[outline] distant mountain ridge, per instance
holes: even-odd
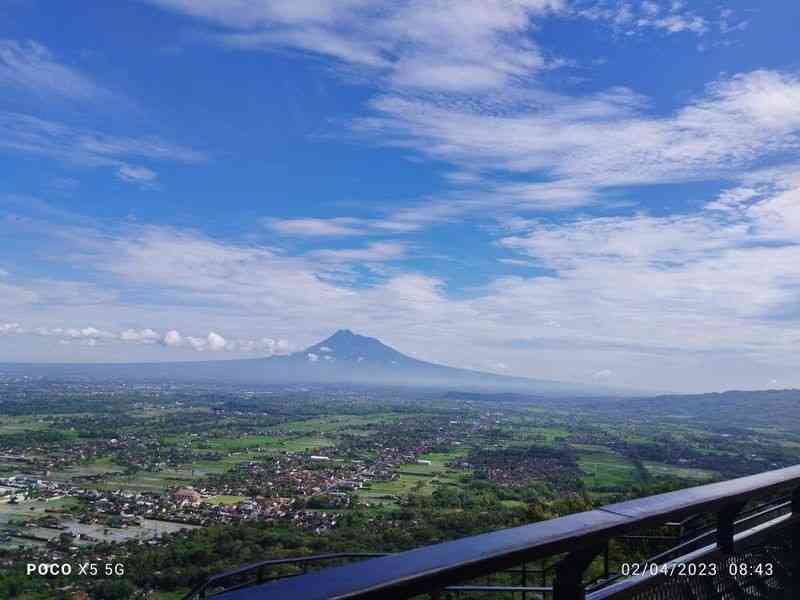
[[[440,365],[412,358],[382,343],[378,339],[357,334],[347,329],[340,329],[329,337],[303,350],[289,355],[264,358],[182,362],[101,364],[0,364],[0,374],[11,374],[73,379],[116,379],[138,381],[172,380],[178,382],[202,382],[264,384],[354,384],[423,387],[484,391],[504,391],[555,396],[574,395],[585,396],[614,393],[609,390],[563,382],[507,376]]]

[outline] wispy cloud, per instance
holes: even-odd
[[[115,301],[119,298],[117,291],[110,289],[102,289],[90,283],[79,281],[50,278],[33,278],[26,281],[24,286],[10,276],[4,281],[0,281],[0,307],[22,306],[35,308],[40,307],[46,307],[51,310],[60,309],[69,306],[77,306],[90,307]]]
[[[388,85],[410,89],[455,92],[470,92],[497,89],[516,77],[527,76],[547,66],[548,60],[528,35],[532,20],[562,11],[566,4],[561,0],[524,0],[490,3],[477,0],[446,0],[432,3],[419,0],[404,2],[352,0],[341,2],[294,0],[290,2],[244,3],[237,0],[218,1],[202,0],[150,0],[153,4],[198,18],[229,30],[211,36],[222,43],[239,48],[260,50],[287,47],[323,55],[353,66],[369,69],[384,77]]]
[[[667,116],[654,114],[647,98],[621,86],[581,97],[548,90],[539,76],[546,69],[571,63],[545,53],[536,42],[536,27],[548,18],[589,19],[629,32],[652,30],[705,34],[712,19],[734,20],[733,12],[700,16],[680,2],[655,2],[651,0],[603,0],[597,1],[535,0],[495,3],[466,0],[387,2],[306,2],[253,4],[234,1],[148,0],[154,4],[201,20],[222,29],[209,35],[224,43],[255,50],[297,49],[323,54],[366,74],[380,92],[369,101],[367,115],[355,119],[353,129],[379,144],[397,146],[456,166],[448,179],[455,187],[476,188],[472,194],[441,197],[408,209],[405,222],[388,215],[385,225],[408,231],[424,227],[423,214],[432,222],[474,210],[513,205],[544,210],[571,208],[597,201],[604,187],[686,181],[716,177],[792,143],[794,111],[776,103],[768,109],[763,98],[784,96],[790,103],[798,85],[794,76],[771,72],[754,72],[720,81],[703,95]],[[274,221],[270,226],[281,233],[310,236],[357,235],[373,228],[374,224],[298,219]],[[513,184],[502,181],[510,173],[517,181]],[[776,119],[764,123],[771,108]]]
[[[149,168],[143,167],[138,167],[125,164],[122,164],[117,171],[118,177],[125,182],[134,183],[138,183],[144,187],[148,187],[153,185],[157,179],[157,174]]]
[[[368,263],[373,262],[382,262],[396,260],[405,257],[406,252],[406,248],[404,244],[393,242],[375,242],[361,248],[335,249],[318,250],[311,253],[311,256],[324,261],[337,262],[352,262],[356,261]]]
[[[646,100],[626,89],[616,89],[587,98],[551,97],[547,104],[523,106],[500,113],[489,113],[473,106],[392,95],[380,96],[371,103],[376,115],[357,120],[356,128],[378,139],[474,170],[488,168],[547,179],[551,182],[507,186],[499,191],[517,192],[521,201],[574,205],[591,196],[590,190],[613,186],[715,179],[734,174],[744,165],[795,147],[800,126],[800,81],[796,76],[769,71],[756,71],[717,81],[702,96],[666,117],[648,114]]]
[[[34,41],[0,40],[0,88],[7,87],[13,88],[37,95],[55,95],[70,99],[87,100],[110,98],[112,94],[80,71],[58,62],[50,51],[43,45]]]
[[[708,31],[709,24],[706,18],[686,8],[685,2],[679,1],[658,2],[654,0],[593,0],[589,2],[576,2],[573,10],[576,15],[589,20],[607,22],[619,33],[630,35],[647,30],[660,30],[666,34],[689,33],[702,35]]]
[[[702,36],[709,28],[712,15],[702,15],[687,9],[683,2],[656,2],[652,0],[516,0],[512,2],[486,2],[481,0],[395,1],[384,0],[306,1],[250,3],[239,0],[147,0],[152,4],[199,19],[218,28],[207,36],[220,43],[246,50],[272,50],[288,48],[317,54],[381,77],[384,85],[396,90],[467,94],[503,90],[524,80],[528,82],[541,71],[570,63],[543,52],[530,33],[547,18],[586,19],[608,24],[616,31],[630,35],[645,30],[656,30],[671,34],[687,32]],[[727,24],[735,18],[729,9],[720,20]],[[728,34],[734,27],[721,25],[720,30]]]
[[[357,218],[347,217],[287,219],[269,218],[262,221],[267,228],[284,236],[306,238],[327,238],[412,233],[424,228],[431,223],[446,218],[447,213],[458,213],[450,201],[440,205],[433,201],[429,201],[420,206],[384,211],[371,218]]]
[[[39,156],[46,156],[64,163],[84,167],[109,167],[114,169],[119,177],[125,181],[139,183],[152,183],[157,174],[148,167],[131,164],[135,159],[156,162],[166,161],[190,164],[202,163],[209,158],[205,152],[167,142],[155,136],[141,137],[114,136],[96,131],[72,127],[66,124],[16,112],[0,111],[0,149]]]
[[[95,111],[100,101],[114,106],[116,110],[130,111],[131,104],[126,98],[102,86],[87,74],[58,60],[48,48],[35,41],[0,40],[0,90],[11,90],[40,97],[48,103],[34,103],[23,112],[0,109],[0,151],[46,156],[67,164],[88,167],[112,167],[120,180],[147,188],[154,188],[157,174],[152,165],[133,164],[133,161],[169,161],[193,164],[207,160],[207,153],[162,140],[157,136],[138,137],[108,134],[101,131],[71,126],[63,122],[30,114],[29,110],[47,115],[53,99],[67,99],[79,102],[81,109]]]
[[[365,222],[360,219],[342,217],[326,219],[317,218],[281,219],[265,219],[264,224],[270,229],[284,235],[304,237],[340,237],[358,235],[362,235],[366,232],[363,227]]]

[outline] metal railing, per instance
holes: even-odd
[[[216,590],[221,588],[225,591],[231,591],[247,585],[252,585],[248,582],[231,585],[224,585],[228,582],[244,575],[252,575],[256,583],[263,583],[277,579],[281,579],[292,575],[284,575],[270,576],[265,573],[276,567],[287,565],[301,567],[303,574],[307,572],[309,565],[325,562],[382,557],[388,555],[384,553],[336,553],[330,554],[267,560],[252,563],[211,576],[203,582],[194,587],[189,593],[184,596],[184,600],[205,599]]]
[[[641,594],[669,584],[669,590],[651,597],[668,598],[764,598],[773,596],[744,594],[742,586],[792,587],[785,597],[800,600],[800,533],[800,465],[737,479],[614,504],[582,513],[369,559],[363,554],[333,555],[257,563],[216,576],[192,592],[199,598],[226,579],[277,564],[312,564],[321,560],[367,559],[310,573],[247,585],[212,595],[217,600],[356,600],[407,598],[427,593],[436,600],[444,593],[495,592],[530,594],[529,598],[549,598],[556,600],[647,598]],[[644,562],[661,567],[630,577],[610,576],[606,554],[604,577],[589,586],[584,580],[585,572],[597,557],[607,551],[609,541],[646,528],[684,519],[697,514],[712,514],[717,525]],[[707,579],[700,590],[691,591],[689,582],[668,583],[670,565],[717,561],[721,565],[743,549],[775,539],[780,536],[781,579],[755,582],[749,578]],[[552,586],[468,585],[476,579],[550,557],[560,558],[553,568]],[[743,512],[748,503],[771,496],[773,500],[767,505]],[[740,592],[726,596],[723,589],[734,584]],[[789,490],[791,501],[777,494]]]

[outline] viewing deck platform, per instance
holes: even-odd
[[[388,555],[340,554],[261,562],[216,575],[189,593],[186,599],[211,598],[218,600],[386,600],[427,596],[434,600],[449,598],[521,598],[525,600],[687,599],[692,600],[800,599],[800,465],[746,477],[613,504],[585,512]],[[673,539],[652,533],[654,528],[679,525],[691,517],[699,526],[676,537],[668,548],[651,557],[623,563],[609,558],[609,543]],[[275,567],[298,566],[298,576],[274,575]],[[308,572],[309,568],[328,561],[345,564]]]

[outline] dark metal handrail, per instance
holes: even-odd
[[[222,582],[240,575],[256,573],[257,574],[268,568],[283,565],[301,565],[305,566],[309,564],[336,560],[359,559],[382,557],[388,555],[385,553],[336,553],[330,554],[267,560],[251,563],[214,575],[197,585],[184,596],[184,600],[190,600],[207,597],[207,593]],[[225,589],[231,591],[235,587]],[[271,580],[267,578],[260,582]]]
[[[748,501],[788,488],[800,488],[800,465],[751,476],[614,504],[593,510],[533,524],[470,537],[237,590],[218,595],[219,600],[275,600],[287,598],[309,600],[406,598],[443,589],[451,585],[546,557],[567,554],[556,570],[555,598],[579,598],[584,594],[581,575],[610,539],[640,528],[680,519],[695,513],[714,512],[718,514],[717,547],[726,549],[734,543],[735,517]]]

